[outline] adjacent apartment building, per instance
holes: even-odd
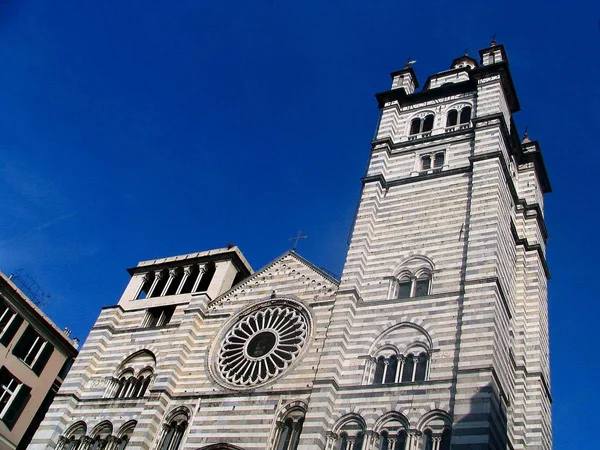
[[[42,420],[78,352],[73,342],[4,274],[0,271],[0,450],[17,449],[25,449]]]

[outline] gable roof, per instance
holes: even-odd
[[[238,289],[242,285],[246,284],[254,279],[260,277],[265,272],[289,256],[293,257],[298,262],[316,273],[318,276],[323,278],[336,286],[339,286],[340,280],[339,280],[331,274],[316,266],[293,250],[289,250],[267,264],[252,274],[235,285],[230,289],[214,299],[209,304],[209,306],[218,302],[228,295],[233,291]]]

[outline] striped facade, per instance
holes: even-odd
[[[502,45],[480,51],[481,63],[465,56],[454,61],[451,70],[429,77],[422,91],[410,66],[392,74],[392,89],[377,95],[381,117],[363,187],[341,280],[334,279],[291,250],[255,273],[236,247],[143,262],[130,271],[132,278],[117,306],[103,309],[30,448],[91,449],[310,449],[343,450],[548,449],[552,448],[547,299],[546,231],[543,213],[543,195],[551,190],[538,143],[519,140],[512,115],[520,109]],[[288,321],[293,316],[302,330],[291,339],[275,329]]]

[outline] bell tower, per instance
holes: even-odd
[[[392,440],[403,449],[458,449],[551,448],[550,390],[547,303],[546,232],[543,197],[551,188],[538,143],[520,139],[512,117],[520,108],[504,47],[493,42],[491,47],[480,51],[480,61],[465,55],[454,60],[449,69],[428,77],[421,91],[414,70],[409,66],[392,74],[392,89],[376,95],[381,115],[360,197],[360,202],[316,384],[323,385],[322,397],[335,399],[329,410],[318,413],[330,415],[332,423],[326,448],[393,448]],[[306,426],[310,427],[310,409]]]

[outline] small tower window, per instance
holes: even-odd
[[[374,380],[374,384],[381,384],[383,383],[383,379],[385,368],[385,359],[382,355],[377,360],[375,373]]]
[[[423,121],[423,122],[422,132],[427,132],[432,130],[433,129],[434,119],[434,115],[432,114],[428,114]]]
[[[429,114],[422,118],[413,118],[411,122],[410,131],[410,135],[413,136],[422,133],[430,132],[433,128],[434,122],[434,114]]]
[[[433,450],[433,443],[432,432],[428,429],[424,434],[424,442],[423,449],[426,450]]]
[[[423,273],[417,277],[410,275],[410,279],[406,274],[398,281],[396,287],[396,298],[401,299],[416,297],[421,297],[429,295],[431,284],[431,275],[428,273]]]
[[[441,168],[444,164],[444,153],[436,153],[434,157],[434,168]]]
[[[410,134],[413,135],[420,133],[421,127],[421,119],[417,118],[414,118],[411,122]]]
[[[418,297],[427,296],[429,293],[430,279],[427,277],[423,278],[421,278],[416,280],[415,285],[415,295],[413,296]]]
[[[398,359],[396,355],[392,355],[389,359],[388,361],[388,365],[386,373],[385,381],[383,382],[388,383],[394,383],[396,380],[396,376],[398,365]]]
[[[446,127],[449,127],[457,125],[458,115],[458,114],[457,110],[453,109],[448,112],[447,118]]]
[[[414,364],[414,358],[413,354],[410,354],[405,357],[404,362],[402,373],[401,382],[412,382],[413,380]]]
[[[388,433],[387,431],[383,431],[381,434],[379,450],[389,450],[389,442]]]
[[[460,124],[467,124],[470,122],[471,118],[471,112],[472,110],[470,106],[467,106],[462,109],[460,113]]]
[[[430,155],[426,155],[421,157],[421,170],[429,170],[431,167],[431,157]]]
[[[398,283],[398,291],[397,298],[401,299],[405,298],[409,298],[411,296],[412,284],[412,280],[408,279],[409,280],[403,280]]]

